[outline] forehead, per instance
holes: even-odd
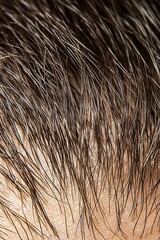
[[[125,185],[128,179],[126,176],[128,169],[127,163],[128,159],[127,154],[125,154],[126,164],[124,162],[124,168],[121,168],[121,181],[116,175],[113,167],[114,178],[110,178],[99,174],[98,170],[94,169],[94,177],[91,184],[95,184],[96,193],[98,198],[95,201],[95,196],[89,182],[86,181],[85,189],[82,191],[87,191],[87,199],[90,208],[84,214],[84,210],[87,206],[80,194],[83,192],[79,190],[81,182],[72,182],[73,180],[69,170],[65,172],[65,186],[60,174],[53,170],[53,166],[59,165],[63,163],[59,156],[53,159],[54,163],[51,164],[51,160],[43,148],[42,148],[34,142],[29,142],[27,134],[25,135],[20,127],[15,126],[18,139],[12,130],[8,130],[8,136],[12,150],[7,147],[5,153],[8,158],[1,158],[1,197],[4,198],[3,203],[9,202],[5,207],[5,211],[1,208],[1,212],[3,219],[2,223],[5,229],[9,229],[14,232],[3,231],[15,239],[19,238],[12,223],[12,219],[21,237],[26,238],[26,234],[21,226],[25,228],[28,236],[31,237],[29,230],[31,226],[35,227],[34,239],[42,239],[37,234],[42,234],[42,230],[45,235],[54,238],[53,232],[49,230],[46,222],[41,229],[41,225],[44,217],[36,205],[36,196],[41,201],[49,219],[56,229],[60,237],[65,239],[68,233],[70,237],[75,235],[75,239],[79,239],[84,232],[87,239],[92,239],[93,236],[88,227],[92,227],[93,223],[95,227],[95,235],[98,239],[102,239],[101,234],[105,237],[109,237],[115,239],[123,238],[123,233],[119,230],[115,236],[117,228],[117,216],[118,212],[115,197],[119,207],[119,210],[123,208],[123,212],[121,212],[121,228],[128,237],[133,238],[133,230],[137,239],[140,237],[144,228],[144,239],[150,239],[151,235],[147,233],[154,228],[154,237],[158,236],[158,229],[153,223],[158,215],[153,209],[155,199],[149,200],[146,197],[142,203],[142,191],[139,191],[139,195],[131,195],[123,194],[115,188],[119,185],[119,189],[123,189],[123,184]],[[92,156],[90,160],[93,162],[94,168],[97,163],[97,151],[93,144]],[[131,210],[133,207],[133,199],[136,204],[135,212],[131,216]],[[37,192],[35,196],[32,195],[35,188]],[[135,184],[131,191],[136,191]],[[28,181],[23,174],[26,174],[29,179]],[[88,219],[92,219],[93,222],[88,223]],[[72,160],[77,161],[76,155]],[[27,231],[27,220],[29,225]],[[146,217],[146,222],[143,221]],[[65,158],[63,160],[65,165]],[[112,162],[113,165],[117,163]],[[77,177],[79,172],[77,171]]]

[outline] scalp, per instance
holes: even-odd
[[[14,226],[15,219],[23,226],[27,226],[26,237],[32,231],[40,234],[44,231],[42,225],[51,230],[55,236],[60,237],[60,229],[57,229],[55,222],[49,212],[45,198],[53,198],[54,206],[63,205],[64,222],[67,230],[67,215],[72,219],[72,205],[75,197],[75,208],[79,210],[78,219],[82,235],[85,239],[84,223],[89,228],[93,239],[95,230],[101,236],[106,237],[104,231],[98,227],[94,214],[97,210],[99,216],[105,227],[107,219],[105,212],[110,212],[110,202],[112,204],[115,226],[113,232],[119,231],[122,237],[127,237],[123,223],[123,219],[134,219],[130,232],[134,235],[140,220],[142,226],[137,236],[143,236],[148,230],[152,231],[158,225],[159,211],[159,144],[160,132],[159,125],[160,117],[159,71],[160,67],[159,62],[160,49],[159,34],[160,22],[158,10],[160,6],[158,1],[95,1],[59,1],[45,0],[41,1],[31,0],[26,2],[22,0],[2,1],[0,7],[0,114],[1,119],[0,128],[1,132],[0,151],[1,160],[0,173],[5,186],[1,191],[0,202],[2,211],[8,221]],[[20,200],[20,205],[24,207],[27,201],[31,203],[36,224],[31,222],[23,212],[17,214],[13,202],[9,204],[4,191],[13,191]],[[148,218],[151,224],[148,225]]]

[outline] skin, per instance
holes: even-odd
[[[142,205],[141,202],[134,218],[130,216],[130,210],[133,204],[130,196],[129,198],[121,219],[121,231],[117,229],[115,203],[114,205],[113,192],[108,199],[108,185],[106,182],[104,189],[100,192],[99,201],[104,211],[102,214],[97,207],[93,212],[93,219],[96,229],[94,227],[94,235],[90,224],[90,231],[86,222],[86,221],[79,223],[81,210],[79,206],[80,200],[77,189],[73,189],[70,184],[67,189],[67,195],[68,201],[61,202],[53,198],[53,194],[49,188],[47,188],[47,194],[42,193],[45,200],[45,208],[48,215],[57,230],[59,235],[59,239],[64,240],[64,239],[77,240],[81,239],[83,237],[88,240],[97,239],[108,239],[119,240],[128,239],[135,240],[142,239],[146,240],[153,239],[158,240],[159,235],[157,226],[151,227],[156,213],[154,210],[145,223],[145,228],[142,237],[142,232],[144,225],[145,213],[146,213],[145,209],[146,205],[148,209],[152,207],[152,202],[146,204],[143,208],[135,230],[134,229],[137,219],[138,214]],[[35,212],[32,207],[33,206],[30,197],[25,198],[23,205],[20,196],[17,190],[1,176],[1,191],[5,191],[5,195],[10,204],[11,208],[17,212],[20,216],[25,216],[40,232],[40,226],[35,214]],[[44,233],[39,235],[34,233],[30,233],[25,224],[23,226],[27,233],[27,236],[21,225],[14,219],[14,223],[20,235],[21,239],[26,240],[28,235],[29,239],[32,237],[37,240],[46,239],[57,239],[51,230],[47,226],[45,223],[41,230]],[[19,238],[13,225],[6,217],[2,211],[1,212],[0,224],[4,227],[2,236],[6,239],[13,239],[18,240]],[[37,152],[41,160],[43,166],[49,177],[50,173],[43,155],[37,147]],[[88,188],[88,197],[90,201],[93,209],[94,207],[94,203],[90,188]],[[25,145],[31,156],[32,152],[26,139],[24,139]],[[24,154],[22,147],[15,141],[15,143],[20,153]],[[99,191],[101,185],[99,181],[97,191]],[[5,165],[1,158],[1,163],[4,167]],[[19,180],[19,175],[15,175]],[[107,218],[104,218],[103,214],[105,214]],[[23,135],[19,129],[22,138]],[[81,233],[85,233],[85,235]]]

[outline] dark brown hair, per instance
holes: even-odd
[[[160,18],[159,10],[160,4],[158,0],[149,1],[127,0],[114,1],[96,0],[89,1],[85,0],[27,0],[0,0],[0,114],[1,118],[0,127],[0,154],[3,164],[0,165],[0,175],[4,177],[10,188],[15,189],[23,200],[27,195],[31,198],[40,226],[44,219],[58,238],[58,233],[47,214],[42,196],[50,187],[54,198],[57,194],[61,200],[67,199],[67,188],[69,184],[78,189],[79,197],[83,209],[82,213],[88,222],[94,226],[92,219],[93,208],[90,204],[87,192],[90,188],[95,205],[104,217],[104,210],[99,202],[99,197],[107,182],[109,198],[113,197],[116,206],[117,226],[121,231],[121,218],[129,197],[132,197],[133,204],[130,214],[134,215],[138,206],[140,197],[141,207],[145,208],[149,201],[153,202],[151,209],[146,209],[146,220],[152,211],[158,211],[152,225],[157,224],[159,215],[159,186],[160,178],[159,161],[160,139]],[[0,192],[0,207],[13,224],[15,217],[23,224],[27,224],[30,230],[36,231],[26,218],[16,214],[5,198],[5,194]],[[42,153],[50,173],[43,168],[37,149]],[[27,149],[24,138],[30,146],[32,154]],[[18,146],[23,150],[23,154],[19,152]],[[101,190],[97,188],[98,182],[100,182]]]

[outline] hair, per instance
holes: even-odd
[[[4,178],[10,191],[15,191],[24,205],[26,196],[30,198],[40,226],[44,223],[51,228],[55,236],[59,238],[59,234],[45,210],[45,200],[43,196],[51,189],[51,196],[59,201],[66,201],[68,193],[68,186],[72,185],[72,191],[77,188],[81,212],[81,224],[85,220],[92,229],[96,228],[92,217],[95,207],[105,217],[105,211],[99,200],[106,185],[110,201],[114,201],[116,209],[117,227],[121,232],[121,219],[130,196],[132,200],[131,217],[136,216],[135,230],[143,208],[145,217],[142,236],[145,230],[146,220],[152,212],[157,212],[152,222],[152,227],[158,222],[160,203],[159,189],[160,177],[159,161],[160,153],[160,18],[159,10],[160,4],[158,0],[149,1],[127,0],[97,0],[88,1],[84,0],[27,0],[0,0],[0,138],[0,177]],[[0,191],[0,208],[13,225],[16,218],[22,225],[27,225],[29,231],[37,231],[38,226],[33,226],[28,219],[16,213],[5,196],[5,190]],[[135,214],[140,204],[140,214]],[[151,208],[147,208],[148,202],[152,202]],[[47,170],[43,167],[42,158],[46,165]],[[95,203],[90,203],[91,195]],[[3,225],[1,232],[3,236]]]

